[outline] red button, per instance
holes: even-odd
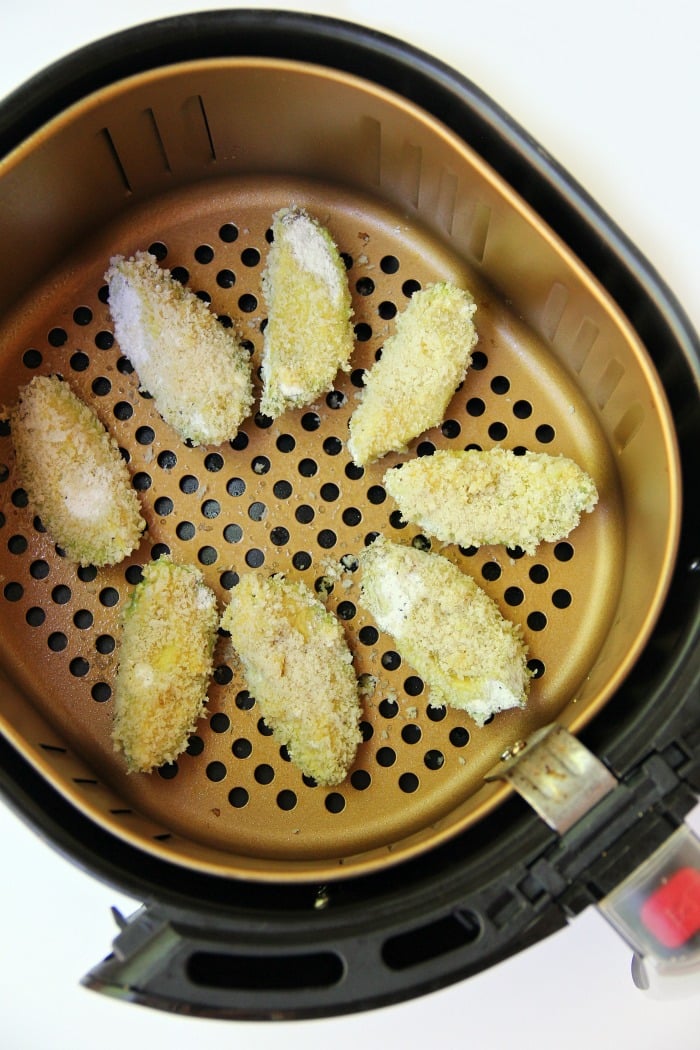
[[[641,918],[648,931],[654,935],[661,944],[668,948],[677,948],[684,944],[700,930],[700,871],[687,867],[679,870],[648,898],[641,910]]]

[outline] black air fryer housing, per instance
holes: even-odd
[[[85,96],[120,79],[172,63],[225,56],[264,56],[318,64],[351,73],[396,92],[436,117],[480,154],[565,242],[615,300],[650,352],[673,413],[681,462],[684,505],[678,553],[667,599],[643,653],[616,693],[578,736],[616,776],[620,785],[562,837],[550,829],[514,794],[462,834],[404,863],[331,883],[236,881],[184,868],[140,849],[97,826],[30,765],[9,740],[0,737],[0,786],[9,804],[51,845],[113,887],[144,902],[145,908],[123,923],[112,954],[85,979],[88,986],[169,1010],[229,1018],[297,1018],[360,1011],[416,996],[465,978],[544,938],[614,888],[681,824],[700,788],[700,692],[697,450],[700,445],[699,342],[680,306],[652,268],[586,194],[527,134],[465,78],[404,43],[344,22],[285,12],[235,10],[172,18],[121,33],[69,55],[21,87],[0,107],[0,155],[5,156],[48,121]]]

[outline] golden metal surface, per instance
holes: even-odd
[[[50,781],[93,819],[138,846],[182,864],[228,876],[277,880],[330,879],[391,864],[449,838],[498,804],[506,789],[483,781],[503,753],[543,725],[557,721],[574,732],[605,704],[634,663],[655,621],[673,563],[681,501],[673,427],[661,386],[642,345],[608,296],[557,238],[467,146],[421,110],[386,91],[330,70],[264,59],[191,63],[128,80],[89,98],[44,128],[0,166],[0,196],[11,280],[2,321],[0,388],[6,405],[35,372],[60,372],[94,408],[125,450],[149,525],[136,554],[115,569],[77,572],[36,524],[15,474],[10,436],[0,436],[3,523],[0,533],[2,687],[0,723],[12,742]],[[354,554],[379,529],[401,542],[423,542],[414,527],[402,527],[380,482],[394,455],[354,476],[344,444],[363,369],[370,366],[413,287],[443,278],[468,285],[477,299],[478,354],[442,425],[413,442],[411,454],[474,444],[566,453],[592,474],[601,502],[563,546],[544,544],[533,558],[496,548],[442,551],[474,576],[523,630],[538,672],[526,711],[506,711],[480,730],[457,712],[430,712],[422,685],[362,612],[351,571],[334,581],[327,605],[341,615],[360,675],[366,675],[365,738],[348,781],[332,791],[307,784],[267,734],[222,637],[207,718],[177,765],[152,776],[128,775],[110,743],[111,687],[118,656],[120,610],[154,545],[201,566],[223,605],[238,576],[258,566],[295,575],[321,589],[341,557]],[[103,277],[110,255],[158,245],[165,265],[185,271],[188,286],[209,296],[215,311],[239,327],[259,365],[263,308],[259,285],[272,213],[292,201],[304,205],[329,227],[347,261],[358,335],[351,375],[340,376],[330,397],[274,422],[251,418],[232,447],[188,449],[162,421],[113,344]]]

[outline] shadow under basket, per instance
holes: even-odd
[[[65,58],[8,98],[0,111],[0,193],[6,273],[2,284],[0,378],[6,406],[35,374],[61,374],[117,438],[141,500],[148,531],[135,553],[113,569],[76,568],[37,520],[16,474],[9,425],[0,431],[1,783],[6,798],[53,844],[100,877],[150,905],[122,926],[113,954],[85,980],[95,988],[169,1009],[228,1017],[298,1017],[359,1010],[413,996],[474,973],[554,930],[625,874],[681,821],[697,790],[697,537],[698,347],[684,313],[652,269],[566,173],[469,81],[401,42],[343,22],[282,12],[228,11],[170,19],[108,38]],[[208,709],[182,757],[150,775],[129,775],[110,738],[121,613],[145,562],[164,552],[200,568],[223,606],[246,571],[282,572],[313,587],[343,623],[363,688],[363,741],[346,782],[328,790],[304,778],[271,736],[224,637],[219,638]],[[533,675],[529,704],[477,728],[463,712],[430,707],[427,687],[360,606],[352,558],[378,533],[428,549],[432,540],[404,522],[381,482],[388,466],[441,449],[497,447],[568,454],[594,477],[601,501],[568,538],[525,556],[519,549],[434,547],[472,575],[523,631]],[[265,316],[260,284],[276,210],[300,204],[328,227],[346,262],[356,339],[351,368],[324,399],[273,421],[255,413],[230,444],[190,448],[163,422],[114,338],[103,275],[112,256],[148,249],[245,339],[258,372]],[[348,421],[369,370],[414,291],[442,279],[471,289],[479,339],[471,367],[439,426],[364,471],[353,466],[346,447]],[[582,737],[621,782],[609,802],[562,837],[546,827],[505,784],[485,779],[504,753],[553,722]]]

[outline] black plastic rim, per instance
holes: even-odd
[[[677,751],[696,762],[700,719],[700,585],[698,480],[700,344],[683,310],[648,262],[572,178],[524,131],[470,81],[428,55],[394,38],[339,20],[283,11],[229,10],[179,16],[133,28],[91,44],[53,64],[10,95],[0,107],[0,157],[8,153],[44,123],[87,94],[124,77],[174,62],[220,56],[255,55],[321,63],[365,78],[401,94],[441,120],[480,153],[549,224],[610,292],[651,352],[673,412],[681,454],[685,503],[679,555],[669,595],[651,640],[623,687],[581,736],[621,778],[629,777],[650,756]],[[87,871],[123,892],[163,908],[182,922],[201,924],[252,945],[251,952],[270,967],[273,956],[293,963],[295,953],[328,951],[340,960],[341,976],[316,988],[226,988],[198,997],[182,986],[183,999],[197,999],[190,1010],[230,1017],[300,1017],[347,1012],[408,998],[466,977],[561,927],[568,919],[561,887],[543,891],[531,874],[543,856],[557,846],[557,839],[516,797],[455,841],[390,871],[332,884],[324,909],[318,886],[273,887],[249,883],[232,888],[227,880],[191,872],[144,854],[99,829],[68,803],[0,737],[0,788],[11,805],[50,843]],[[113,993],[173,1009],[186,1007],[156,989],[111,989]],[[207,984],[195,967],[185,980],[190,985]],[[681,809],[692,806],[691,792],[684,794]]]

